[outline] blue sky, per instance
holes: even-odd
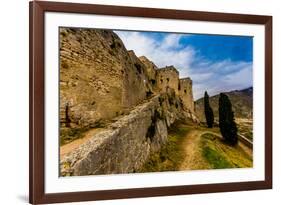
[[[189,77],[193,80],[193,87],[194,99],[201,98],[206,90],[210,95],[214,95],[223,92],[237,89],[241,89],[252,86],[253,54],[253,44],[252,37],[242,36],[205,35],[199,34],[178,34],[172,33],[150,32],[119,31],[115,31],[122,40],[128,50],[134,50],[137,56],[144,55],[155,63],[159,67],[163,67],[167,65],[173,65],[179,70],[180,78]]]

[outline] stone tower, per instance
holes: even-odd
[[[173,66],[166,66],[166,67],[158,69],[157,72],[156,77],[157,87],[159,88],[160,92],[166,92],[167,87],[168,88],[170,88],[174,89],[176,94],[178,94],[179,78],[179,73],[175,67]]]
[[[179,80],[179,86],[178,91],[184,105],[187,109],[194,113],[194,103],[193,99],[192,84],[192,80],[188,77]]]

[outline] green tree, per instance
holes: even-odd
[[[214,120],[214,116],[212,108],[210,107],[209,100],[209,96],[207,92],[208,91],[205,91],[204,98],[204,106],[205,116],[208,128],[212,128],[213,126]]]
[[[232,105],[227,95],[220,93],[219,102],[219,123],[220,131],[223,137],[226,141],[227,142],[232,145],[236,145],[238,143],[237,128],[234,118],[234,114],[232,110]]]

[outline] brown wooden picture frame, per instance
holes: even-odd
[[[48,2],[34,1],[29,4],[30,18],[30,33],[29,35],[30,49],[29,59],[30,63],[30,90],[29,120],[30,126],[29,159],[30,163],[29,168],[29,202],[34,204],[45,203],[68,202],[95,200],[130,198],[190,194],[235,191],[247,190],[268,189],[272,188],[272,16],[267,16],[253,15],[191,11],[161,9],[111,6],[87,4],[68,3]],[[44,83],[44,12],[65,12],[70,13],[93,14],[134,17],[190,20],[216,22],[259,24],[265,26],[265,119],[265,181],[259,181],[194,185],[142,188],[111,190],[91,191],[79,192],[46,194],[44,187],[44,128],[44,102],[45,98]]]

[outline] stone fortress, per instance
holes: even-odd
[[[156,72],[156,79],[157,85],[161,92],[166,92],[166,88],[170,88],[174,89],[176,94],[179,95],[186,109],[193,113],[194,113],[194,105],[192,87],[192,79],[188,78],[179,79],[179,73],[177,69],[173,66],[165,66],[167,67],[157,69]]]
[[[110,30],[87,29],[60,28],[60,133],[70,129],[87,127],[87,129],[94,129],[102,125],[106,130],[94,135],[77,149],[71,151],[60,159],[61,176],[119,173],[130,173],[138,170],[152,152],[158,151],[167,140],[168,128],[177,120],[189,120],[198,122],[195,115],[192,88],[192,82],[190,78],[179,79],[179,73],[174,66],[159,68],[145,56],[137,57],[133,51],[127,51],[120,38]]]

